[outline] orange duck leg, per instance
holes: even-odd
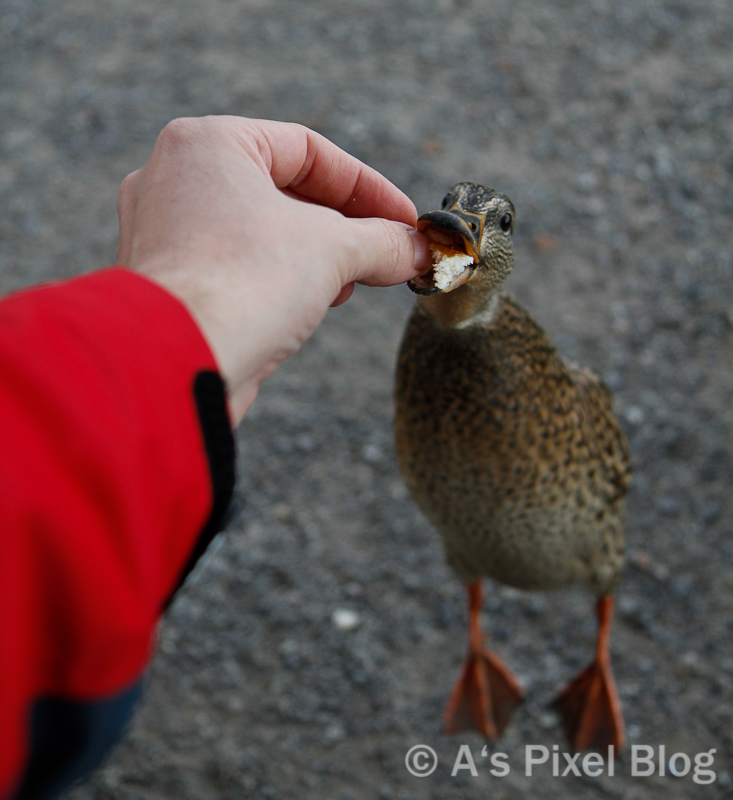
[[[460,676],[452,692],[444,713],[444,723],[446,735],[474,728],[493,741],[498,739],[522,697],[522,691],[513,675],[498,657],[483,647],[483,638],[480,627],[480,614],[483,602],[483,597],[480,580],[467,586],[469,606],[469,651]]]
[[[610,665],[609,638],[614,603],[612,595],[598,597],[596,608],[599,630],[595,657],[594,661],[571,682],[553,704],[560,714],[568,740],[576,751],[591,749],[605,751],[608,745],[613,745],[617,753],[624,743],[624,724],[617,692]]]

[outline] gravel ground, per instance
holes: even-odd
[[[632,744],[666,745],[667,755],[715,750],[716,783],[703,787],[688,777],[631,777],[628,753],[613,777],[552,777],[547,765],[528,778],[523,769],[525,745],[565,745],[549,700],[590,657],[595,637],[591,598],[579,589],[535,596],[487,585],[486,624],[495,646],[529,691],[497,749],[509,755],[510,775],[492,777],[479,735],[442,736],[439,716],[466,649],[464,590],[445,566],[437,537],[409,499],[397,473],[391,442],[391,384],[398,341],[413,299],[407,288],[360,290],[347,305],[333,311],[307,346],[268,381],[239,432],[239,511],[165,618],[144,701],[126,738],[99,773],[69,794],[69,798],[396,798],[580,798],[731,797],[733,730],[733,561],[731,498],[732,327],[733,11],[727,1],[426,0],[292,3],[287,0],[36,0],[0,0],[0,288],[4,291],[111,263],[116,243],[115,195],[122,177],[145,162],[159,129],[173,116],[229,113],[302,121],[391,177],[425,212],[459,179],[483,182],[510,194],[517,208],[516,267],[508,286],[550,333],[564,354],[605,375],[633,452],[635,479],[629,502],[629,561],[619,593],[611,653]],[[411,777],[404,765],[405,752],[420,742],[438,751],[439,768],[428,778]],[[474,750],[478,774],[450,774],[460,743]]]

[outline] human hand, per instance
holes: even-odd
[[[418,215],[412,202],[389,181],[318,134],[299,125],[234,117],[208,117],[175,120],[162,129],[147,165],[124,178],[117,199],[120,228],[117,262],[150,277],[180,298],[189,309],[210,344],[228,386],[231,418],[236,425],[254,400],[261,381],[302,345],[322,321],[329,306],[347,301],[356,282],[377,286],[399,284],[425,272],[431,265],[426,239],[413,229]]]

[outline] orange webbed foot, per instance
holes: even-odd
[[[464,664],[460,677],[455,685],[444,713],[444,722],[446,735],[474,729],[494,741],[498,739],[506,726],[516,706],[521,702],[522,691],[512,674],[499,658],[489,651],[482,649],[478,651],[470,651]]]
[[[555,701],[554,706],[560,714],[567,737],[572,747],[577,751],[592,749],[603,751],[611,744],[618,751],[624,744],[624,725],[617,691],[611,670],[608,646],[608,638],[613,608],[613,597],[604,596],[598,599],[597,610],[599,622],[598,645],[595,660],[573,680]]]
[[[467,586],[469,602],[469,651],[460,676],[454,687],[444,713],[444,724],[446,734],[475,729],[492,740],[497,740],[506,726],[514,710],[521,700],[523,693],[515,678],[499,657],[483,647],[479,619],[483,599],[480,581]]]

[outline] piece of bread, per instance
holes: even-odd
[[[467,254],[442,244],[431,242],[430,247],[434,267],[433,268],[434,284],[438,289],[444,290],[464,271],[466,267],[474,263],[474,258]]]

